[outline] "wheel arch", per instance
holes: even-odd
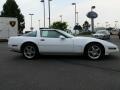
[[[21,45],[20,50],[22,53],[22,49],[23,49],[25,45],[31,44],[35,46],[37,49],[39,53],[39,50],[37,44],[33,43],[35,42],[28,41],[26,42],[25,42]]]
[[[83,52],[84,54],[88,46],[92,44],[96,44],[100,45],[103,49],[104,55],[105,53],[105,49],[104,45],[98,42],[91,42],[87,43],[85,47],[84,46],[84,51]]]

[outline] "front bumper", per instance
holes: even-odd
[[[119,52],[119,48],[117,47],[110,47],[106,48],[105,56],[106,55],[108,55],[112,53],[116,53]]]

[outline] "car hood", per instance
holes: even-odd
[[[109,46],[113,47],[117,47],[118,46],[108,41],[103,40],[91,37],[85,37],[81,36],[79,37],[75,37],[76,40],[80,40],[87,43],[93,42],[97,42],[100,43],[105,46],[109,47]]]

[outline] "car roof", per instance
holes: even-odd
[[[46,28],[40,28],[40,30],[58,30],[58,29]]]
[[[108,31],[106,30],[97,30],[100,31]]]

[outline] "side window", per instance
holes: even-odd
[[[48,31],[42,31],[42,37],[48,37]]]
[[[60,35],[62,35],[58,32],[54,30],[43,30],[42,32],[41,30],[41,35],[42,37],[53,38],[59,38]]]

